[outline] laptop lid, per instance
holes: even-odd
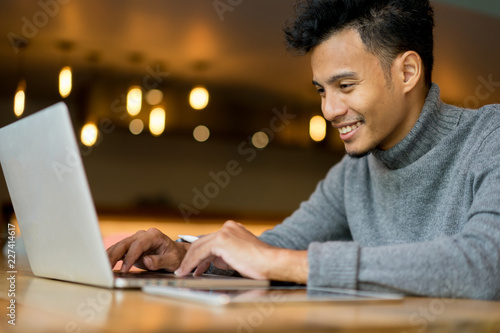
[[[67,106],[61,102],[20,120],[0,129],[0,161],[14,209],[25,244],[28,257],[33,273],[38,276],[106,287],[113,287],[113,275],[102,240],[97,217]]]

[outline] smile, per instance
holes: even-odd
[[[338,129],[341,135],[342,134],[347,134],[361,126],[361,124],[363,123],[359,122],[358,123],[348,126],[343,127]]]

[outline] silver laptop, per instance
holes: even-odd
[[[147,284],[158,285],[203,288],[230,286],[266,286],[270,282],[207,274],[200,277],[192,277],[179,278],[170,273],[141,272],[137,273],[115,275],[111,268],[102,240],[95,208],[87,180],[77,142],[67,107],[61,102],[0,129],[0,160],[14,209],[24,241],[29,262],[35,276],[111,288],[140,287]]]

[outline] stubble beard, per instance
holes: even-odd
[[[346,154],[350,157],[354,159],[360,159],[370,154],[377,148],[378,144],[376,143],[372,143],[368,148],[360,151],[350,151],[346,149]]]

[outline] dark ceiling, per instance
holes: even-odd
[[[0,98],[4,100],[3,105],[9,105],[16,88],[19,71],[28,79],[27,108],[30,109],[30,98],[46,101],[57,100],[57,73],[62,64],[69,62],[74,69],[76,91],[79,84],[88,87],[81,100],[99,89],[109,91],[108,103],[118,98],[133,77],[137,82],[161,82],[161,88],[174,90],[200,83],[214,86],[219,101],[237,99],[240,95],[251,101],[265,96],[278,95],[287,103],[301,103],[313,113],[319,113],[319,104],[312,88],[308,57],[295,57],[286,53],[280,28],[293,11],[293,2],[282,0],[225,1],[197,0],[182,1],[82,0],[1,0],[0,5],[0,32],[3,37],[0,41],[0,71],[2,78],[0,85]],[[499,17],[435,2],[436,16],[436,67],[434,80],[441,85],[443,98],[446,102],[470,106],[500,101],[500,89],[494,83],[500,81],[500,44],[494,39],[500,30]],[[18,37],[30,42],[25,52],[18,52]],[[73,46],[65,52],[60,44],[68,42]],[[96,107],[96,112],[110,112],[109,107]],[[218,7],[222,2],[227,7]]]

